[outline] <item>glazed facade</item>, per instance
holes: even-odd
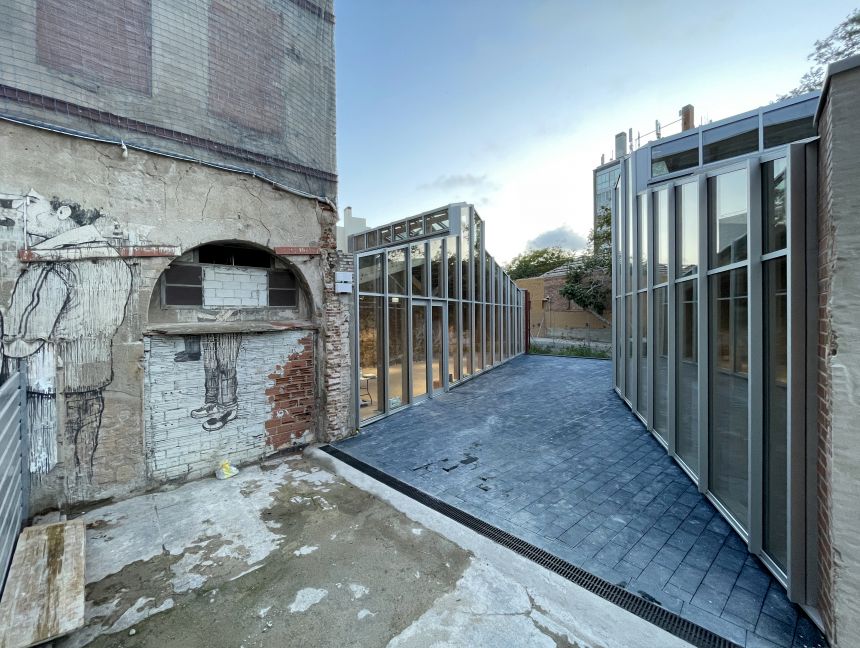
[[[361,425],[440,393],[525,351],[524,294],[485,249],[485,224],[471,205],[461,203],[450,205],[350,237],[350,250],[356,255],[356,383],[358,387],[355,405]]]
[[[806,228],[814,225],[815,175],[814,116],[819,96],[813,93],[649,143],[623,159],[613,198],[613,339],[614,385],[616,390],[772,572],[787,588],[791,601],[814,606],[817,589],[815,502],[815,433],[807,418],[809,349],[814,350],[814,322],[808,325],[809,301],[818,299],[813,287],[808,291]]]

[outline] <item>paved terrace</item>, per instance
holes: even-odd
[[[611,363],[604,361],[524,355],[441,396],[365,427],[361,435],[338,444],[341,450],[614,583],[618,584],[748,648],[826,645],[816,627],[787,599],[784,591],[663,449],[611,389]]]

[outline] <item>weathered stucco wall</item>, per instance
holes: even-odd
[[[857,425],[857,414],[860,407],[860,329],[857,324],[860,313],[860,151],[860,66],[831,77],[819,125],[821,136],[819,163],[820,326],[819,367],[819,520],[821,579],[820,605],[831,645],[848,647],[860,645],[860,518],[858,504],[860,493],[860,436]]]
[[[302,301],[299,308],[272,311],[282,329],[295,329],[313,340],[314,415],[310,433],[295,436],[303,441],[326,440],[349,433],[349,407],[328,407],[329,385],[335,397],[349,386],[348,298],[333,293],[334,269],[339,262],[334,246],[335,213],[323,204],[274,189],[255,178],[131,150],[125,159],[120,148],[5,123],[0,124],[0,303],[4,321],[3,350],[8,366],[18,356],[30,361],[30,413],[43,429],[35,431],[32,501],[35,508],[121,495],[149,485],[158,471],[147,470],[144,405],[145,339],[172,325],[197,326],[191,333],[242,333],[250,319],[261,320],[258,312],[227,305],[191,311],[153,308],[162,273],[177,256],[204,243],[234,241],[272,251],[292,270],[301,283]],[[276,366],[289,360],[284,356],[258,368],[264,398]]]

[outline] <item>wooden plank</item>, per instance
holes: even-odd
[[[82,519],[58,523],[28,527],[23,530],[19,538],[0,608],[0,648],[25,648],[62,636],[84,625],[85,547],[85,526]]]

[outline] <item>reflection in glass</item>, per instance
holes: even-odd
[[[712,347],[709,371],[710,403],[709,449],[710,453],[710,489],[743,527],[747,527],[748,500],[747,496],[748,480],[748,335],[747,268],[739,268],[711,276],[710,338]]]
[[[627,211],[627,220],[626,224],[627,238],[627,267],[625,292],[632,292],[634,289],[633,279],[634,281],[634,226],[632,201],[631,197],[630,207]]]
[[[392,296],[389,300],[388,316],[389,320],[388,341],[388,352],[389,356],[388,371],[389,410],[393,410],[407,403],[409,390],[408,385],[408,374],[406,364],[409,339],[406,299]]]
[[[483,349],[483,340],[484,304],[475,304],[475,311],[474,346],[475,357],[474,364],[475,373],[479,373],[484,368]]]
[[[412,394],[413,400],[427,393],[428,389],[427,380],[427,353],[428,353],[426,328],[428,307],[424,304],[413,304],[412,311]]]
[[[447,210],[437,214],[431,215],[426,217],[426,224],[428,233],[435,233],[448,230],[449,224]]]
[[[432,387],[433,391],[438,391],[442,389],[443,385],[443,366],[442,345],[444,332],[443,319],[443,306],[434,304],[431,308],[431,350],[432,362],[431,371]]]
[[[668,422],[668,350],[669,343],[668,334],[668,285],[654,289],[654,315],[655,319],[654,342],[654,380],[653,384],[654,400],[654,412],[652,424],[653,429],[661,438],[666,439]]]
[[[369,231],[366,235],[366,240],[367,248],[372,248],[378,246],[378,235],[377,231]]]
[[[762,185],[763,244],[765,253],[783,249],[786,245],[786,162],[785,157],[762,164]]]
[[[741,169],[736,171],[708,178],[708,216],[713,244],[711,250],[711,267],[717,267],[745,260],[747,256],[748,192],[746,170]]]
[[[460,296],[458,291],[459,283],[457,279],[457,263],[458,237],[447,237],[446,242],[447,266],[448,298],[456,299]]]
[[[424,243],[411,246],[410,256],[412,289],[413,296],[426,296],[428,288],[425,245]]]
[[[638,295],[639,302],[638,315],[638,350],[639,358],[637,392],[637,410],[643,418],[647,420],[649,415],[647,398],[648,398],[647,364],[648,348],[648,313],[647,292],[640,292]]]
[[[458,332],[459,310],[457,302],[449,301],[448,304],[448,374],[449,385],[460,380],[459,357],[459,336]]]
[[[698,135],[692,135],[666,142],[658,143],[651,147],[651,176],[655,177],[697,166],[699,162],[699,156]]]
[[[359,270],[359,291],[366,292],[383,293],[383,272],[382,263],[383,255],[380,253],[358,258]]]
[[[655,263],[655,271],[656,275],[655,284],[661,284],[668,281],[669,247],[668,214],[668,189],[662,189],[653,194],[654,219],[656,256]]]
[[[492,328],[493,324],[493,306],[486,306],[483,308],[484,314],[484,330],[487,336],[487,341],[486,348],[484,351],[484,366],[488,369],[493,366],[493,332]]]
[[[632,403],[633,395],[635,368],[635,337],[632,314],[633,308],[633,296],[629,295],[625,297],[626,326],[625,328],[627,336],[626,345],[627,360],[626,364],[627,372],[624,394]]]
[[[424,226],[422,217],[411,218],[408,222],[409,237],[415,237],[420,236],[424,234]]]
[[[498,303],[495,307],[496,327],[494,344],[495,346],[495,350],[496,362],[500,362],[503,360],[502,347],[502,342],[505,329],[505,323],[502,316],[502,308]]]
[[[383,297],[359,296],[359,320],[360,416],[362,420],[381,414],[384,410],[384,387],[383,382],[380,378],[384,364],[383,347]]]
[[[474,279],[474,301],[484,301],[481,281],[483,274],[481,267],[481,260],[483,256],[481,249],[483,239],[484,223],[476,215],[475,220],[475,226],[473,229],[473,238],[474,242],[473,247],[473,257],[474,261],[473,265]]]
[[[433,239],[429,244],[431,283],[431,294],[435,297],[443,297],[444,288],[442,284],[443,250],[443,239]]]
[[[817,107],[818,99],[813,98],[805,101],[768,112],[763,113],[762,118],[764,130],[764,148],[770,148],[810,137],[814,137],[817,133],[813,118]]]
[[[623,328],[621,319],[623,311],[622,308],[624,302],[622,297],[616,297],[614,301],[615,325],[614,329],[615,337],[615,386],[622,393],[624,393],[623,357],[624,351],[624,347]]]
[[[393,235],[394,241],[401,241],[407,239],[407,231],[406,222],[400,222],[393,225]]]
[[[788,331],[786,257],[780,257],[764,264],[764,366],[765,370],[764,435],[764,549],[785,572],[787,562],[787,495],[788,483],[787,460],[787,412]]]
[[[759,124],[758,116],[756,115],[724,125],[704,130],[702,135],[703,141],[703,164],[738,156],[758,150]]]
[[[639,271],[637,288],[642,289],[647,286],[648,274],[648,224],[647,201],[647,194],[642,194],[639,198],[639,219],[638,223],[639,237]]]
[[[468,303],[463,303],[462,308],[462,329],[463,333],[462,342],[462,355],[461,370],[464,378],[472,374],[472,339],[471,335],[472,323],[472,305]]]
[[[676,257],[678,261],[676,268],[678,278],[698,273],[699,253],[699,226],[698,189],[697,183],[691,182],[675,188],[677,240]]]
[[[698,448],[698,333],[697,314],[698,304],[697,281],[691,280],[676,285],[676,311],[677,319],[676,342],[676,408],[677,412],[676,427],[676,452],[695,475],[699,475]]]
[[[404,247],[400,249],[388,251],[388,293],[401,294],[405,295],[407,291],[406,274],[406,251]]]

